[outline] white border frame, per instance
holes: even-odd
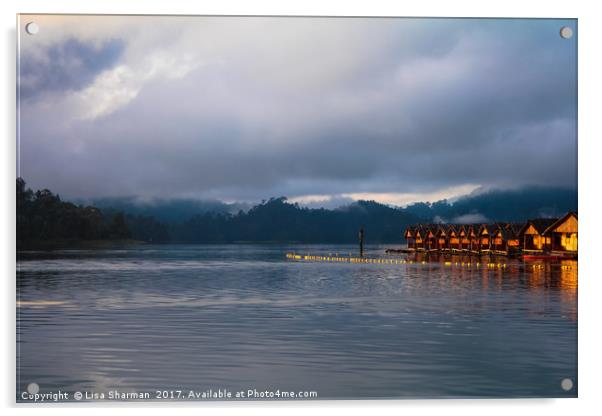
[[[4,364],[0,384],[3,407],[9,407],[9,414],[38,411],[40,406],[15,405],[15,206],[16,138],[15,121],[16,13],[156,14],[233,15],[296,15],[470,17],[531,17],[578,18],[579,36],[579,211],[580,223],[579,354],[579,399],[447,400],[372,401],[204,403],[178,406],[178,411],[193,414],[201,412],[226,413],[244,410],[253,414],[265,413],[280,414],[285,409],[286,413],[301,414],[308,412],[331,413],[339,410],[358,415],[372,409],[387,414],[416,411],[432,414],[446,413],[463,415],[478,414],[505,415],[519,410],[544,412],[548,415],[574,413],[589,413],[599,406],[598,386],[600,373],[599,356],[601,352],[598,296],[602,295],[599,272],[596,268],[595,239],[602,226],[597,207],[601,206],[598,178],[602,177],[599,159],[601,138],[599,108],[601,62],[599,41],[602,37],[601,14],[595,9],[595,2],[548,1],[544,2],[530,2],[515,0],[488,2],[469,0],[444,1],[426,0],[410,2],[345,0],[291,0],[286,2],[275,0],[192,1],[188,0],[90,0],[86,1],[68,0],[5,0],[0,2],[3,39],[2,79],[1,122],[3,128],[1,181],[4,193],[0,207],[0,228],[2,232],[1,255],[3,292],[2,347]],[[46,405],[43,411],[58,415],[82,413],[82,405]],[[162,414],[174,404],[150,404],[142,406],[146,414]],[[126,414],[141,404],[110,405],[111,412]],[[86,406],[86,413],[104,414],[107,410],[101,405]]]

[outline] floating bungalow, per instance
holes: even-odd
[[[514,224],[498,224],[498,227],[492,236],[492,242],[491,251],[497,255],[506,255],[506,256],[519,254],[520,241],[517,230],[521,228]]]
[[[462,225],[460,225],[458,234],[459,238],[459,250],[464,253],[469,252],[471,247],[470,240],[469,232],[470,226]]]
[[[506,231],[504,227],[495,227],[492,232],[490,239],[490,249],[493,254],[507,254],[506,248],[507,248],[506,240],[504,237],[504,231]]]
[[[448,230],[446,226],[442,224],[438,226],[437,236],[438,248],[440,252],[445,252],[449,251],[448,236]]]
[[[506,247],[506,251],[508,255],[516,255],[520,253],[521,248],[519,234],[520,229],[525,225],[521,223],[512,223],[514,224],[509,224],[505,227],[505,231],[504,236]]]
[[[494,244],[493,239],[499,230],[499,226],[496,224],[482,224],[479,229],[478,234],[479,240],[478,251],[485,254],[491,252],[492,248]]]
[[[522,243],[522,252],[525,254],[542,254],[546,251],[548,251],[551,245],[551,238],[544,234],[547,229],[557,221],[557,219],[551,218],[541,218],[530,220],[525,224],[520,232]]]
[[[438,226],[433,224],[430,224],[425,227],[426,229],[425,250],[430,252],[432,251],[436,251],[438,250],[437,239],[436,235],[437,233]]]
[[[460,240],[458,230],[456,226],[454,225],[449,225],[448,227],[449,241],[449,248],[451,252],[455,253],[460,252],[461,248],[460,247]]]
[[[424,251],[424,243],[425,237],[426,237],[424,228],[422,226],[418,226],[414,228],[415,242],[415,251]]]
[[[573,212],[569,212],[555,222],[544,231],[544,235],[550,238],[551,245],[550,250],[551,254],[556,255],[577,255],[578,247],[578,222],[577,213]]]
[[[456,224],[427,224],[410,226],[406,228],[403,235],[407,242],[409,251],[421,251],[447,253],[458,253],[482,255],[494,255],[511,256],[522,255],[526,258],[551,257],[563,257],[576,258],[578,251],[578,217],[576,212],[570,212],[559,218],[538,218],[529,220],[525,223]]]
[[[479,252],[479,234],[478,236],[480,226],[478,225],[469,225],[467,229],[469,242],[469,253],[472,254],[478,254]]]
[[[404,233],[404,239],[405,237],[407,243],[407,247],[409,251],[416,251],[416,231],[415,227],[407,227]]]

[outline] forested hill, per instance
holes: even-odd
[[[207,213],[199,215],[173,227],[173,235],[178,237],[181,241],[194,242],[216,242],[259,241],[268,242],[283,241],[309,243],[357,243],[359,229],[363,227],[366,231],[366,238],[368,242],[400,243],[402,230],[405,226],[421,221],[420,218],[403,210],[368,201],[361,201],[346,207],[333,210],[305,208],[288,202],[285,197],[271,199],[253,207],[247,212],[241,211],[235,215],[220,213]]]
[[[392,207],[372,201],[360,201],[335,209],[310,209],[290,202],[284,197],[270,199],[245,210],[241,204],[231,205],[221,203],[186,200],[164,200],[155,205],[148,203],[142,208],[131,199],[104,200],[102,207],[78,205],[63,201],[49,190],[35,191],[26,188],[24,180],[18,179],[17,184],[17,237],[19,246],[28,246],[31,241],[62,240],[133,239],[156,243],[298,242],[305,243],[357,243],[359,229],[364,227],[367,243],[403,243],[402,231],[407,225],[424,222],[442,222],[471,223],[497,221],[524,221],[530,218],[559,216],[568,211],[577,211],[577,191],[568,189],[533,188],[505,191],[497,190],[465,196],[452,203],[444,200],[433,203],[416,203],[404,208]]]
[[[129,239],[132,233],[126,224],[125,215],[121,212],[116,212],[109,215],[92,206],[79,206],[69,202],[62,201],[59,196],[46,189],[35,192],[27,188],[24,179],[18,178],[16,184],[17,219],[16,219],[17,249],[37,246],[41,243],[63,244],[75,241],[106,240],[120,240]]]
[[[423,218],[428,218],[434,222],[450,222],[461,223],[503,221],[512,222],[521,222],[531,218],[544,217],[558,217],[569,211],[578,211],[577,189],[542,187],[524,187],[519,189],[505,190],[495,189],[464,196],[452,203],[444,200],[433,203],[416,203],[406,207],[406,211]]]
[[[156,243],[294,242],[313,243],[353,243],[357,241],[359,228],[365,227],[367,242],[401,243],[401,230],[408,225],[423,220],[410,213],[373,202],[361,201],[347,207],[334,210],[304,208],[287,202],[286,198],[272,198],[245,211],[232,214],[220,209],[216,212],[206,211],[178,221],[162,222],[153,217],[121,211],[116,209],[79,205],[64,201],[49,190],[31,191],[22,179],[17,179],[17,247],[27,247],[42,241],[71,241],[133,239]]]

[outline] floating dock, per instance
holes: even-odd
[[[297,261],[337,263],[370,264],[390,265],[437,264],[447,267],[472,268],[503,269],[509,266],[513,266],[523,265],[528,268],[533,269],[543,269],[546,263],[529,264],[521,262],[508,263],[506,262],[484,262],[462,261],[432,261],[423,260],[401,259],[373,257],[364,257],[342,256],[337,253],[333,255],[300,254],[292,252],[287,252],[286,259]],[[561,270],[568,270],[577,269],[576,265],[566,265],[560,264]]]

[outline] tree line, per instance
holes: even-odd
[[[151,218],[135,217],[129,216],[120,211],[114,212],[101,210],[93,206],[84,206],[61,200],[60,196],[47,189],[34,191],[26,187],[26,183],[21,177],[16,180],[17,225],[17,247],[22,248],[34,246],[40,243],[49,242],[60,244],[66,244],[83,241],[102,240],[123,240],[140,237],[143,241],[149,239],[148,232],[158,233],[155,229],[159,225]]]
[[[206,210],[204,204],[173,200],[156,207],[152,212],[159,216],[141,214],[141,210],[132,205],[118,202],[99,208],[95,206],[62,201],[59,196],[46,189],[35,192],[27,188],[24,179],[18,178],[17,183],[17,247],[25,247],[41,241],[54,241],[119,240],[130,239],[153,243],[215,243],[260,242],[339,243],[357,243],[359,229],[364,227],[367,243],[403,243],[402,230],[408,225],[428,222],[455,221],[467,214],[481,214],[472,218],[476,221],[524,221],[529,218],[561,215],[577,209],[577,191],[569,189],[543,188],[526,188],[514,190],[496,190],[463,197],[453,203],[444,200],[431,203],[415,203],[403,208],[387,206],[373,201],[357,201],[337,209],[309,208],[288,201],[286,197],[272,198],[245,210],[229,211],[233,206],[213,204],[213,210]]]
[[[378,243],[400,243],[402,239],[402,230],[405,226],[417,222],[421,219],[402,210],[393,208],[371,201],[360,201],[348,206],[332,210],[302,207],[295,203],[288,202],[286,197],[268,199],[246,211],[240,211],[236,214],[207,212],[201,215],[197,215],[184,222],[173,225],[170,229],[172,233],[179,241],[197,243],[224,243],[244,241],[318,243],[357,243],[359,228],[365,228],[367,242]]]
[[[151,216],[133,215],[114,209],[80,205],[64,201],[48,189],[33,191],[26,187],[25,181],[19,177],[17,181],[17,247],[25,247],[43,241],[70,242],[93,240],[119,240],[130,239],[156,243],[210,243],[265,242],[336,243],[356,243],[360,227],[366,229],[367,242],[386,243],[401,242],[401,230],[407,225],[419,221],[419,218],[402,210],[396,209],[371,201],[364,201],[334,210],[305,208],[290,202],[284,197],[272,198],[257,205],[246,211],[241,210],[234,214],[226,212],[205,212],[180,221],[162,222]]]

